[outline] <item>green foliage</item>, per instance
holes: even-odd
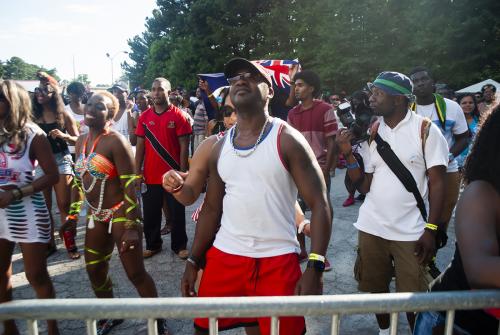
[[[75,81],[83,83],[85,85],[90,85],[91,82],[90,81],[87,74],[78,74],[78,75]]]
[[[4,79],[27,80],[37,80],[36,73],[39,71],[44,71],[58,80],[60,79],[56,73],[56,69],[47,69],[43,67],[36,65],[27,63],[19,57],[14,56],[5,62],[0,62],[0,77]]]
[[[170,79],[173,85],[193,86],[196,82],[196,73],[221,72],[224,64],[232,57],[240,56],[252,59],[299,59],[304,67],[316,71],[322,79],[324,88],[331,91],[345,90],[349,92],[360,88],[383,70],[407,72],[416,65],[427,65],[435,74],[437,80],[447,83],[456,89],[486,78],[500,79],[500,2],[496,0],[364,0],[356,2],[349,0],[272,0],[157,0],[158,7],[146,21],[146,32],[129,40],[131,64],[124,64],[124,68],[133,86],[140,85],[150,87],[153,78],[160,76]]]

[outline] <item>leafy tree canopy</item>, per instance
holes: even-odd
[[[128,41],[131,51],[129,55],[133,62],[122,64],[132,85],[149,87],[154,77],[163,76],[171,80],[173,84],[191,87],[195,84],[197,73],[222,71],[224,63],[236,55],[251,59],[298,58],[304,67],[316,71],[322,79],[324,88],[333,91],[345,90],[349,92],[358,89],[384,70],[407,72],[416,65],[425,65],[434,71],[436,79],[456,89],[486,78],[500,79],[500,2],[495,0],[418,0],[364,0],[356,2],[349,0],[272,0],[157,0],[157,7],[146,21],[146,31]]]
[[[19,57],[15,57],[15,56],[4,62],[0,62],[0,77],[4,79],[25,80],[37,80],[36,73],[39,71],[43,71],[49,74],[59,81],[60,79],[57,75],[57,71],[55,68],[51,69],[47,69],[42,66],[27,63]]]

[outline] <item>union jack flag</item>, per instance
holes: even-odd
[[[294,60],[257,60],[256,62],[268,69],[273,81],[273,86],[277,87],[282,89],[289,90],[290,84],[289,69],[294,65],[299,64],[299,72],[300,70],[300,62],[296,59]]]

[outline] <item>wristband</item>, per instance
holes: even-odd
[[[357,161],[354,163],[346,164],[346,168],[349,170],[356,169],[360,167],[358,162]]]
[[[438,230],[438,226],[434,224],[430,223],[426,223],[425,228],[426,229],[433,230],[431,231],[436,231]]]
[[[321,255],[313,253],[310,253],[309,258],[307,258],[311,261],[319,261],[324,263],[325,261],[325,257]]]
[[[66,221],[71,220],[75,220],[75,222],[78,218],[78,216],[74,214],[70,214],[72,215],[67,215],[66,217]]]
[[[300,234],[302,233],[304,229],[307,224],[310,224],[310,220],[306,219],[305,219],[299,224],[298,230],[297,230],[299,235]]]

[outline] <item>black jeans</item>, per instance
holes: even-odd
[[[162,215],[163,199],[166,198],[170,219],[172,225],[171,234],[171,248],[176,254],[181,250],[186,249],[187,243],[185,212],[185,207],[181,204],[169,193],[164,190],[160,184],[148,184],[146,192],[142,194],[144,225],[144,232],[146,243],[146,249],[151,250],[155,250],[161,248],[162,244],[161,232],[161,221]]]

